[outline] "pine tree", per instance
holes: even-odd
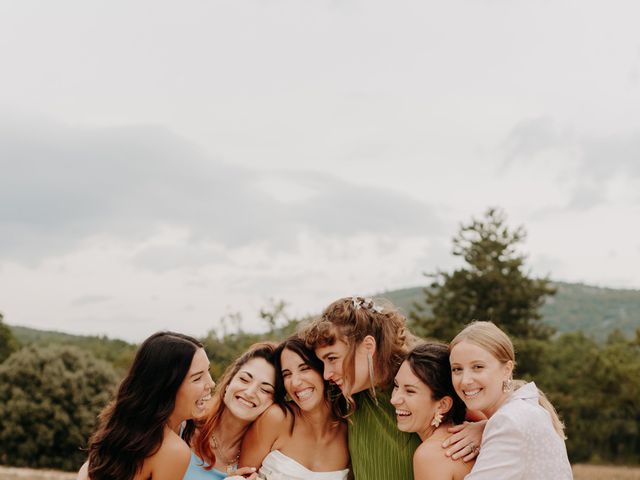
[[[519,252],[518,248],[527,235],[522,226],[512,230],[507,226],[505,212],[496,208],[489,208],[480,220],[473,218],[470,223],[462,226],[453,240],[453,255],[464,259],[464,266],[450,273],[439,271],[432,274],[425,274],[431,281],[430,286],[425,289],[425,301],[429,308],[424,305],[416,305],[411,315],[416,332],[424,336],[449,341],[468,323],[474,320],[490,320],[502,328],[515,340],[547,340],[553,332],[552,328],[542,323],[539,311],[547,296],[556,294],[548,279],[531,278],[525,268],[525,255]],[[528,347],[540,349],[533,341]],[[524,368],[529,372],[533,368]]]

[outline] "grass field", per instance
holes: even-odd
[[[640,467],[615,467],[603,466],[581,465],[575,465],[573,468],[575,480],[640,480]],[[76,475],[72,473],[65,473],[53,471],[22,469],[7,467],[0,467],[0,480],[75,480]]]

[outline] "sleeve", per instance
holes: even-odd
[[[464,480],[517,480],[525,478],[525,471],[524,452],[526,448],[526,441],[518,423],[515,419],[505,415],[497,418],[488,424],[483,437],[480,453],[470,474],[466,476]]]

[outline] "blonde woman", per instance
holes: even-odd
[[[513,345],[508,336],[493,323],[477,321],[470,324],[453,339],[449,347],[453,386],[457,393],[469,409],[480,411],[489,418],[482,439],[479,456],[467,480],[517,479],[537,480],[561,480],[573,478],[565,447],[563,426],[551,404],[533,383],[513,382],[515,355]]]

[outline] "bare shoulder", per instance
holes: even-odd
[[[454,461],[447,457],[439,442],[434,442],[424,441],[416,450],[413,457],[414,475],[415,480],[450,480],[456,478],[463,478],[455,475],[456,463],[463,463]]]
[[[291,413],[280,408],[281,407],[273,403],[255,422],[256,427],[260,429],[265,429],[269,431],[283,431],[289,426],[292,419]]]
[[[142,470],[153,472],[152,477],[157,478],[157,472],[167,471],[175,469],[182,470],[182,476],[187,469],[191,455],[191,451],[188,445],[177,435],[173,432],[167,431],[164,436],[162,444],[157,452],[152,456],[146,460]]]
[[[77,480],[87,480],[89,479],[88,474],[88,461],[83,464],[78,473]]]

